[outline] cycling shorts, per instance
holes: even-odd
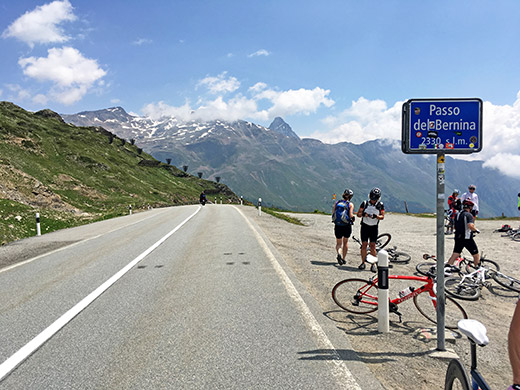
[[[378,232],[378,225],[367,225],[362,223],[361,225],[361,229],[360,234],[362,243],[363,242],[374,242],[374,244],[377,240]]]
[[[352,227],[349,223],[348,225],[335,225],[334,229],[335,237],[338,239],[344,238],[342,237],[349,238],[351,235],[352,231]]]
[[[463,239],[465,238],[457,239],[456,237],[453,252],[456,253],[461,253],[464,248],[466,248],[470,253],[472,255],[479,253],[478,248],[473,238],[469,239]]]

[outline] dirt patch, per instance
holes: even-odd
[[[297,226],[264,214],[259,218],[254,208],[245,208],[249,217],[255,220],[269,238],[300,280],[321,305],[325,316],[344,332],[361,358],[381,382],[389,389],[444,389],[444,378],[448,361],[431,358],[430,353],[438,346],[435,337],[436,325],[429,322],[417,310],[410,300],[398,306],[403,315],[401,324],[396,314],[391,314],[391,330],[389,334],[377,333],[377,315],[353,315],[338,308],[332,300],[331,291],[334,284],[343,279],[354,277],[368,278],[375,275],[368,270],[361,271],[356,268],[360,264],[359,245],[350,239],[346,265],[340,267],[335,260],[335,240],[330,216],[309,214],[289,214],[304,221],[305,226]],[[492,287],[483,290],[481,298],[476,302],[459,301],[470,317],[480,320],[487,328],[491,344],[479,349],[479,368],[492,388],[506,388],[510,383],[512,375],[507,352],[507,333],[518,294],[502,288],[492,280]],[[380,225],[380,233],[389,233],[393,236],[390,244],[413,256],[409,264],[394,266],[390,273],[406,275],[416,274],[415,265],[423,260],[423,253],[436,254],[436,220],[432,218],[421,218],[405,215],[388,213]],[[476,226],[483,232],[476,239],[481,253],[498,263],[503,273],[519,278],[518,256],[520,244],[492,231],[507,223],[514,227],[518,227],[518,221],[489,221],[477,220]],[[470,363],[469,346],[466,338],[455,332],[448,331],[446,347],[454,350],[468,368]],[[411,284],[391,281],[390,295],[393,299],[400,290]],[[453,247],[453,236],[446,236],[445,245],[446,258],[451,254]],[[354,236],[359,237],[359,225],[356,221],[353,231]]]

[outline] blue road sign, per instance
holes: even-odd
[[[473,99],[411,99],[403,104],[403,131],[402,148],[404,153],[457,153],[466,154],[478,152],[482,149],[482,99],[475,98]]]

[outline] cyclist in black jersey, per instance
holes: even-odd
[[[377,256],[376,248],[376,244],[378,233],[378,227],[379,221],[384,219],[385,212],[383,202],[380,201],[381,195],[381,190],[378,188],[374,188],[370,191],[369,200],[364,201],[361,205],[357,213],[357,217],[362,217],[360,234],[362,243],[361,250],[361,258],[362,262],[358,268],[362,270],[366,268],[366,261],[368,246],[370,247],[370,254],[373,256]]]

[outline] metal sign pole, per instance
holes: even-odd
[[[437,201],[436,224],[436,241],[437,271],[437,350],[441,351],[445,351],[445,297],[444,274],[444,259],[445,255],[444,246],[444,212],[445,190],[445,153],[437,153],[437,186],[436,197]]]

